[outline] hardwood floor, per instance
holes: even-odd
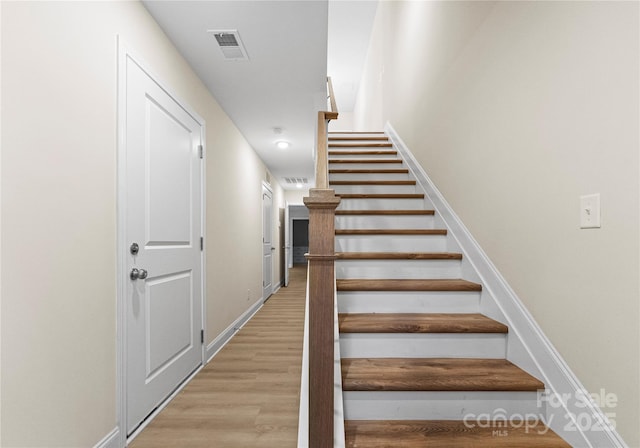
[[[290,284],[271,297],[264,306],[154,420],[129,446],[139,448],[258,447],[296,447],[297,441],[298,415],[306,280],[306,266],[290,269]]]

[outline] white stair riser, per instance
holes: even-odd
[[[329,168],[332,169],[393,169],[406,168],[403,163],[338,163],[329,161]],[[364,155],[362,158],[365,159]]]
[[[545,406],[538,406],[537,392],[380,392],[376,391],[368,392],[359,392],[345,391],[343,395],[346,420],[410,420],[414,419],[445,420],[465,420],[471,424],[477,421],[478,415],[485,420],[507,419],[518,420],[541,419],[546,416]]]
[[[432,278],[453,279],[461,277],[461,264],[460,260],[336,260],[336,278],[342,279],[349,278],[359,278],[378,279],[382,278],[393,279],[415,279]]]
[[[426,201],[422,198],[396,199],[368,199],[349,199],[341,198],[341,201],[338,207],[338,210],[370,210],[374,209],[393,210],[421,210],[428,209]]]
[[[335,225],[337,229],[433,229],[435,220],[433,215],[336,215]]]
[[[432,334],[407,333],[340,333],[341,358],[398,358],[402,357],[413,358],[465,358],[504,359],[506,355],[506,334],[448,334],[444,333]]]
[[[415,185],[336,185],[330,183],[329,188],[333,189],[338,194],[342,193],[361,194],[411,194],[420,193]]]
[[[438,252],[446,250],[446,235],[336,235],[335,242],[335,252],[372,252],[376,251],[385,252],[393,251],[404,252],[418,251],[423,252]]]
[[[409,173],[329,173],[329,181],[338,180],[409,180]]]
[[[360,153],[356,151],[347,150],[351,153],[347,154],[341,154],[337,155],[331,154],[328,155],[328,159],[329,161],[337,159],[397,159],[399,156],[392,154],[365,154],[364,151],[359,151]],[[375,151],[384,151],[391,150],[390,148],[380,149],[376,148]],[[343,151],[341,149],[338,151]]]
[[[480,293],[471,291],[460,292],[456,291],[338,291],[338,308],[340,313],[475,313],[479,312]]]

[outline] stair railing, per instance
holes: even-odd
[[[316,186],[309,190],[309,196],[304,198],[304,202],[309,210],[309,252],[306,256],[308,261],[309,319],[309,384],[308,444],[309,448],[333,448],[334,422],[334,344],[335,256],[334,242],[335,238],[335,211],[340,201],[333,190],[329,188],[328,167],[328,122],[338,116],[331,79],[327,78],[327,85],[329,100],[331,111],[318,111],[316,161]]]

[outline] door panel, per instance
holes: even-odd
[[[198,151],[202,136],[202,127],[186,110],[131,59],[127,57],[126,102],[126,244],[138,243],[140,252],[127,254],[127,273],[134,269],[147,271],[146,278],[126,279],[126,367],[127,429],[128,435],[202,363],[202,345],[200,339],[202,324],[202,258],[199,241],[201,234],[201,162]]]
[[[146,157],[148,164],[148,183],[146,189],[148,196],[146,202],[149,208],[147,216],[147,244],[161,244],[188,245],[192,238],[191,234],[193,214],[191,196],[192,177],[191,154],[193,136],[190,129],[186,128],[171,113],[147,96],[147,121],[146,126],[147,138]]]
[[[170,366],[186,350],[190,349],[194,343],[193,339],[192,302],[192,277],[191,272],[187,272],[153,279],[146,282],[146,306],[149,324],[146,339],[147,363],[146,382],[160,370]]]
[[[262,203],[263,209],[263,299],[266,300],[272,293],[272,274],[273,254],[274,248],[272,245],[272,192],[263,186],[263,199]]]

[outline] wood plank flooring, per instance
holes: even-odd
[[[306,279],[306,266],[290,270],[290,284],[271,297],[264,306],[154,420],[129,446],[133,448],[173,448],[250,447],[278,448],[296,447],[297,437]]]

